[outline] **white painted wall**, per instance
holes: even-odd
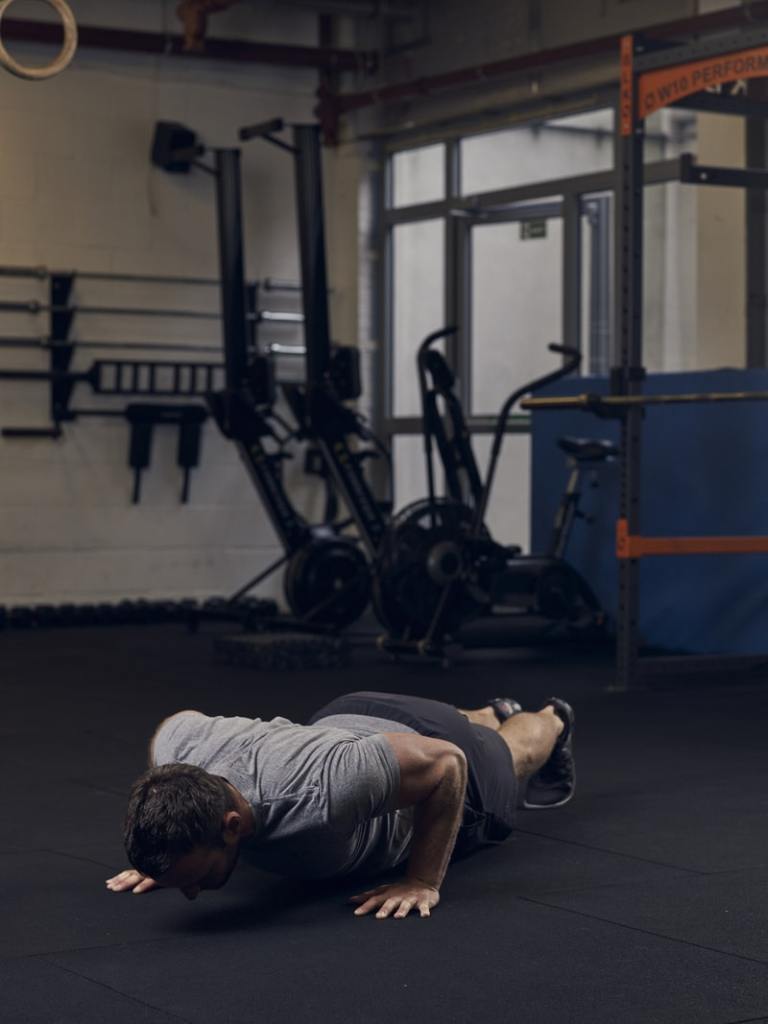
[[[695,368],[744,367],[746,347],[746,195],[743,189],[701,187],[696,189],[698,236],[697,287],[698,343]],[[699,118],[699,159],[702,164],[743,167],[745,150],[745,127],[742,118],[710,115]]]
[[[311,117],[316,77],[311,71],[81,50],[68,72],[46,83],[25,82],[0,71],[0,264],[39,265],[63,269],[213,276],[218,274],[212,182],[202,172],[183,179],[151,169],[148,157],[154,122],[162,118],[187,123],[210,145],[235,145],[237,126],[278,115],[299,120]],[[127,466],[128,428],[124,421],[89,419],[72,423],[61,441],[0,441],[0,604],[107,600],[133,596],[198,596],[231,592],[274,558],[277,544],[235,450],[211,422],[205,425],[201,468],[193,474],[190,504],[179,505],[180,474],[175,465],[175,429],[157,430],[152,468],[145,474],[142,504],[130,505],[131,475]],[[298,278],[292,176],[289,156],[254,142],[243,155],[248,277]],[[311,14],[264,3],[257,21],[250,3],[210,20],[211,33],[314,45],[315,21]],[[75,323],[72,337],[122,340],[163,337],[200,343],[219,341],[218,323],[84,317]],[[217,290],[80,283],[73,298],[81,303],[217,308]],[[72,4],[80,22],[161,31],[164,24],[177,31],[173,3],[80,0]],[[46,426],[48,393],[44,385],[0,382],[0,426]],[[0,335],[39,335],[48,331],[45,318],[0,315]],[[1,280],[0,298],[45,298],[45,290],[34,282]],[[45,354],[0,349],[0,365],[47,368]],[[51,52],[14,44],[17,56],[42,61]],[[301,504],[313,515],[321,500],[314,490],[298,494]],[[22,2],[13,16],[40,17],[40,5]],[[77,357],[78,369],[103,353],[92,351]],[[279,339],[301,342],[297,331],[282,328]],[[76,404],[94,403],[87,389],[79,389]]]

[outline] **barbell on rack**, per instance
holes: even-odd
[[[0,313],[15,313],[37,315],[41,313],[64,314],[96,314],[122,316],[172,317],[217,320],[221,319],[221,313],[198,310],[156,309],[137,307],[109,307],[78,305],[56,305],[41,303],[36,300],[24,300],[22,301],[0,301]],[[252,322],[301,324],[304,320],[302,313],[261,310],[247,315],[247,319]]]
[[[43,265],[34,266],[6,265],[0,267],[0,278],[10,278],[47,280],[53,277],[70,277],[74,279],[89,280],[117,281],[137,283],[168,284],[198,286],[220,286],[220,279],[205,277],[189,277],[177,275],[152,275],[103,271],[53,270]],[[268,278],[256,283],[264,291],[301,292],[301,287],[297,282]]]
[[[184,342],[97,340],[93,339],[79,340],[54,339],[47,337],[22,337],[0,336],[0,349],[33,349],[45,351],[67,349],[128,350],[157,351],[177,351],[195,353],[221,353],[221,344],[195,344]]]
[[[768,400],[768,391],[752,391],[750,392],[732,392],[690,393],[648,395],[618,395],[584,394],[524,399],[520,404],[521,408],[527,411],[548,410],[579,410],[596,413],[597,415],[620,414],[623,410],[636,407],[682,404],[758,401]]]

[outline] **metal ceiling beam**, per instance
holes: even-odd
[[[283,0],[284,3],[326,14],[345,16],[355,19],[368,20],[380,18],[387,19],[413,19],[422,15],[421,2],[392,2],[392,0]]]
[[[254,42],[233,39],[207,38],[204,51],[190,53],[184,49],[184,38],[180,35],[82,25],[78,26],[80,47],[183,57],[189,59],[268,64],[325,70],[374,72],[377,66],[378,56],[375,52]],[[2,24],[3,40],[48,44],[59,47],[61,43],[61,29],[57,24],[39,21],[5,18]]]
[[[621,35],[610,35],[519,55],[498,61],[449,71],[412,80],[381,85],[363,92],[321,96],[320,115],[324,123],[331,124],[342,114],[367,107],[433,95],[490,80],[506,78],[520,73],[540,71],[549,66],[601,56],[611,57],[618,55]],[[768,0],[755,0],[747,5],[730,8],[708,14],[652,25],[637,31],[649,40],[674,41],[746,27],[751,28],[768,19]]]

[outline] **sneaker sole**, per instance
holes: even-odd
[[[524,798],[522,805],[523,809],[534,810],[547,810],[563,806],[572,800],[575,792],[575,790],[563,799],[555,803],[543,804],[530,804]]]

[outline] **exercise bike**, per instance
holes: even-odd
[[[523,386],[508,397],[498,415],[486,478],[483,482],[473,451],[461,404],[455,392],[455,379],[444,356],[432,346],[456,331],[450,327],[427,336],[419,349],[417,360],[422,406],[428,497],[408,505],[394,517],[383,541],[375,569],[373,600],[375,611],[388,630],[379,647],[392,653],[410,652],[445,657],[445,648],[466,624],[481,618],[504,617],[517,628],[528,625],[530,634],[539,640],[557,630],[573,635],[593,634],[604,627],[605,617],[588,582],[564,559],[573,521],[579,516],[580,478],[585,467],[595,468],[619,453],[609,441],[563,437],[558,444],[569,460],[569,478],[556,515],[549,547],[543,554],[523,555],[519,546],[502,546],[491,537],[485,521],[508,417],[518,400],[573,372],[580,363],[580,353],[564,346],[550,345],[549,350],[564,356],[563,364],[554,371]],[[434,454],[436,445],[446,481],[446,497],[436,496]]]

